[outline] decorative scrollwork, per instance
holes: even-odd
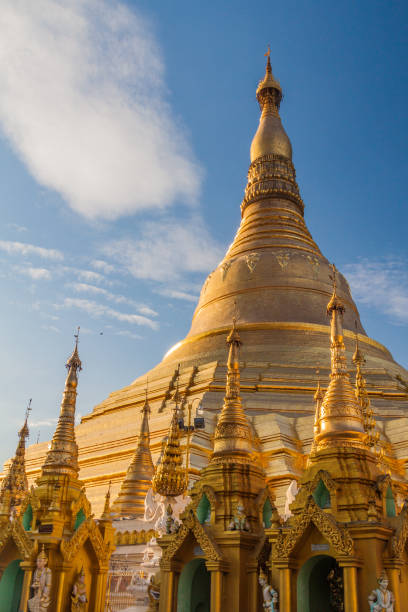
[[[0,553],[3,549],[9,540],[13,540],[19,552],[23,557],[25,559],[30,559],[35,551],[35,546],[28,536],[19,520],[14,520],[13,522],[9,521],[1,528],[0,535]]]
[[[296,518],[294,526],[286,532],[281,532],[278,537],[273,553],[273,559],[288,559],[294,550],[301,537],[309,526],[312,522],[320,532],[332,546],[336,553],[340,555],[351,556],[353,552],[353,541],[348,531],[340,526],[336,521],[333,516],[322,511],[314,501],[312,497],[310,497],[306,506],[301,515]]]
[[[204,552],[206,559],[214,561],[219,561],[223,559],[222,554],[214,540],[210,536],[206,529],[200,524],[192,508],[184,517],[182,520],[182,524],[178,532],[173,537],[171,542],[164,552],[162,558],[162,562],[164,565],[174,557],[186,539],[191,531]]]
[[[63,540],[60,545],[61,552],[65,560],[71,562],[78,550],[83,546],[87,539],[90,540],[96,556],[100,565],[106,564],[109,559],[110,554],[110,543],[105,543],[99,530],[99,529],[91,517],[84,521],[76,531],[70,540]]]

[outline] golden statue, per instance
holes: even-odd
[[[31,587],[34,591],[34,596],[28,601],[28,605],[30,612],[46,612],[51,604],[50,593],[51,593],[52,573],[50,569],[46,567],[48,560],[43,545],[41,551],[37,557],[36,563],[37,567],[34,573],[33,580]]]
[[[85,580],[85,574],[83,566],[73,586],[71,597],[71,612],[86,612],[88,600],[87,596]]]

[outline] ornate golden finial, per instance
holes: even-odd
[[[324,396],[323,392],[320,385],[320,370],[318,366],[316,369],[317,380],[317,384],[316,391],[314,395],[315,407],[314,434],[314,439],[312,445],[311,452],[315,452],[315,441],[317,436],[320,432],[320,425],[321,407]]]
[[[173,400],[175,404],[172,417],[170,424],[167,440],[164,445],[163,452],[156,469],[152,482],[152,487],[155,492],[167,497],[175,497],[184,493],[187,488],[187,482],[185,470],[182,466],[182,454],[180,444],[180,432],[178,420],[179,416],[178,405],[178,381],[177,384],[177,389]]]
[[[234,316],[231,330],[227,338],[227,343],[229,350],[227,365],[227,371],[226,392],[222,409],[216,427],[214,441],[214,449],[211,460],[213,462],[249,462],[252,449],[251,432],[242,404],[240,394],[240,369],[239,364],[240,348],[242,344]]]
[[[147,492],[150,487],[154,472],[154,468],[150,448],[149,416],[151,411],[148,401],[148,390],[146,383],[145,400],[142,410],[142,418],[136,451],[128,468],[118,496],[113,505],[114,510],[120,515],[128,515],[143,516],[144,512],[144,502]]]
[[[110,506],[111,488],[111,481],[109,481],[107,492],[105,496],[105,500],[103,512],[101,516],[101,520],[111,520],[111,510]]]
[[[261,108],[264,112],[266,106],[268,105],[267,112],[276,116],[279,116],[278,112],[282,96],[282,90],[278,80],[273,77],[270,56],[271,54],[270,45],[268,45],[268,50],[264,55],[267,59],[266,70],[264,78],[259,82],[256,93],[257,98]]]
[[[357,329],[357,322],[355,322],[356,330],[355,334],[356,346],[355,351],[353,355],[352,360],[356,367],[355,394],[358,402],[360,406],[363,418],[364,428],[367,435],[366,438],[366,442],[369,447],[374,447],[377,443],[379,439],[379,432],[375,431],[376,427],[376,423],[373,411],[371,407],[370,401],[366,387],[366,381],[362,372],[362,368],[366,361],[364,356],[360,349],[359,345]]]
[[[78,478],[78,449],[75,437],[75,420],[76,400],[78,380],[78,373],[82,368],[82,364],[78,354],[79,326],[75,336],[75,346],[73,351],[66,364],[68,372],[65,384],[58,423],[51,443],[51,447],[47,454],[42,470],[42,474],[69,474],[75,478]]]
[[[46,553],[45,550],[45,546],[46,545],[42,544],[41,550],[37,557],[38,559],[42,559],[46,562],[48,562],[48,558]]]
[[[31,404],[32,400],[30,399],[26,410],[24,423],[18,434],[19,439],[15,454],[13,458],[8,472],[1,485],[0,494],[0,499],[3,499],[6,489],[9,493],[8,497],[9,505],[18,513],[22,501],[28,490],[28,483],[25,470],[25,442],[29,435],[28,423],[28,419],[31,408]]]
[[[330,382],[320,408],[319,430],[315,439],[317,451],[327,446],[366,446],[362,413],[352,388],[347,370],[347,365],[344,342],[342,321],[345,310],[344,304],[337,294],[337,270],[333,263],[331,277],[333,284],[333,292],[327,307],[327,313],[331,318],[331,367]]]

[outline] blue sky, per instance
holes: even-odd
[[[408,273],[406,186],[407,8],[404,2],[367,1],[321,2],[312,0],[277,2],[117,2],[110,0],[40,0],[36,2],[4,0],[0,17],[0,210],[0,319],[2,323],[0,461],[13,453],[28,399],[32,396],[31,442],[52,436],[65,377],[64,362],[72,348],[74,328],[81,325],[80,351],[84,366],[79,385],[78,412],[83,415],[112,391],[127,384],[160,361],[164,353],[187,333],[201,284],[221,258],[239,223],[239,212],[249,161],[249,148],[259,117],[254,88],[264,72],[264,52],[270,42],[273,69],[285,92],[280,112],[293,146],[299,185],[305,203],[307,224],[323,253],[347,275],[368,334],[388,346],[396,359],[407,367]]]

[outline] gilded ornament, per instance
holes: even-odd
[[[326,513],[317,506],[312,497],[310,497],[307,505],[301,515],[295,518],[294,525],[286,532],[281,532],[277,539],[273,554],[274,559],[288,559],[292,553],[296,545],[310,524],[313,523],[320,532],[327,540],[338,555],[351,556],[353,552],[353,541],[348,531],[339,525],[331,514]]]
[[[245,256],[245,260],[249,270],[251,274],[253,273],[260,258],[261,257],[259,253],[254,252],[249,254]]]
[[[222,277],[223,282],[226,278],[228,272],[232,264],[232,261],[226,261],[221,265]]]
[[[74,584],[72,589],[71,600],[71,612],[86,612],[88,600],[87,595],[87,591],[85,581],[85,574],[83,566]]]
[[[290,254],[288,253],[283,253],[285,254],[280,254],[276,255],[276,258],[282,270],[284,270],[288,264],[290,259]]]

